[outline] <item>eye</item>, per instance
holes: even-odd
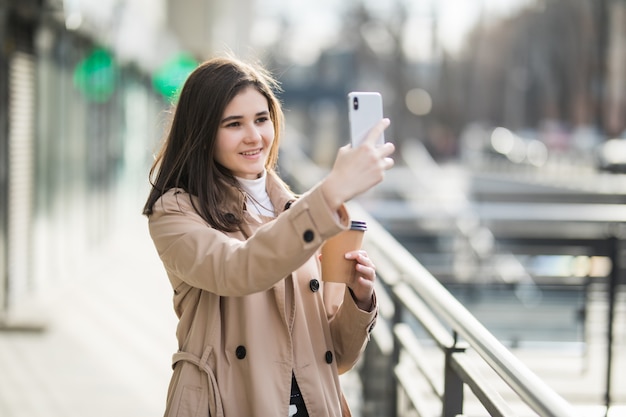
[[[240,122],[236,121],[234,122],[228,123],[228,124],[224,126],[228,128],[231,127],[238,127],[240,126]]]
[[[255,121],[260,124],[260,123],[264,123],[270,120],[268,116],[264,116],[260,117]]]

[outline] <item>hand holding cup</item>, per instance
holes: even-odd
[[[327,240],[321,248],[322,281],[328,282],[345,283],[352,291],[353,297],[357,305],[361,310],[370,311],[372,306],[372,297],[374,289],[374,282],[376,274],[374,265],[365,251],[361,250],[362,241],[367,227],[364,221],[352,221],[350,229],[344,231]]]
[[[322,279],[327,282],[332,282],[349,283],[354,280],[356,272],[356,260],[346,259],[345,254],[352,251],[356,251],[360,249],[363,241],[364,233],[367,228],[366,223],[362,221],[352,221],[349,229],[343,231],[329,239],[322,246],[321,251]]]

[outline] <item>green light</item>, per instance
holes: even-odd
[[[152,80],[153,88],[171,102],[176,100],[185,81],[191,72],[198,66],[198,62],[194,58],[187,54],[181,53],[169,60],[153,74]]]
[[[73,79],[75,87],[81,91],[88,100],[98,102],[105,102],[109,100],[115,90],[117,74],[117,69],[112,56],[109,52],[102,48],[97,48],[78,64],[74,70]]]

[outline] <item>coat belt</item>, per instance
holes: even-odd
[[[217,383],[213,370],[208,366],[208,359],[211,349],[206,349],[205,352],[201,358],[188,352],[180,351],[174,354],[172,358],[172,366],[174,367],[178,362],[182,361],[189,362],[197,366],[202,371],[206,373],[208,378],[209,416],[212,417],[224,417],[222,402]]]

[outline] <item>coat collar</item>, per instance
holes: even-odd
[[[266,187],[268,194],[277,214],[288,209],[291,204],[295,201],[296,195],[287,188],[287,187],[274,171],[268,171],[266,177]]]

